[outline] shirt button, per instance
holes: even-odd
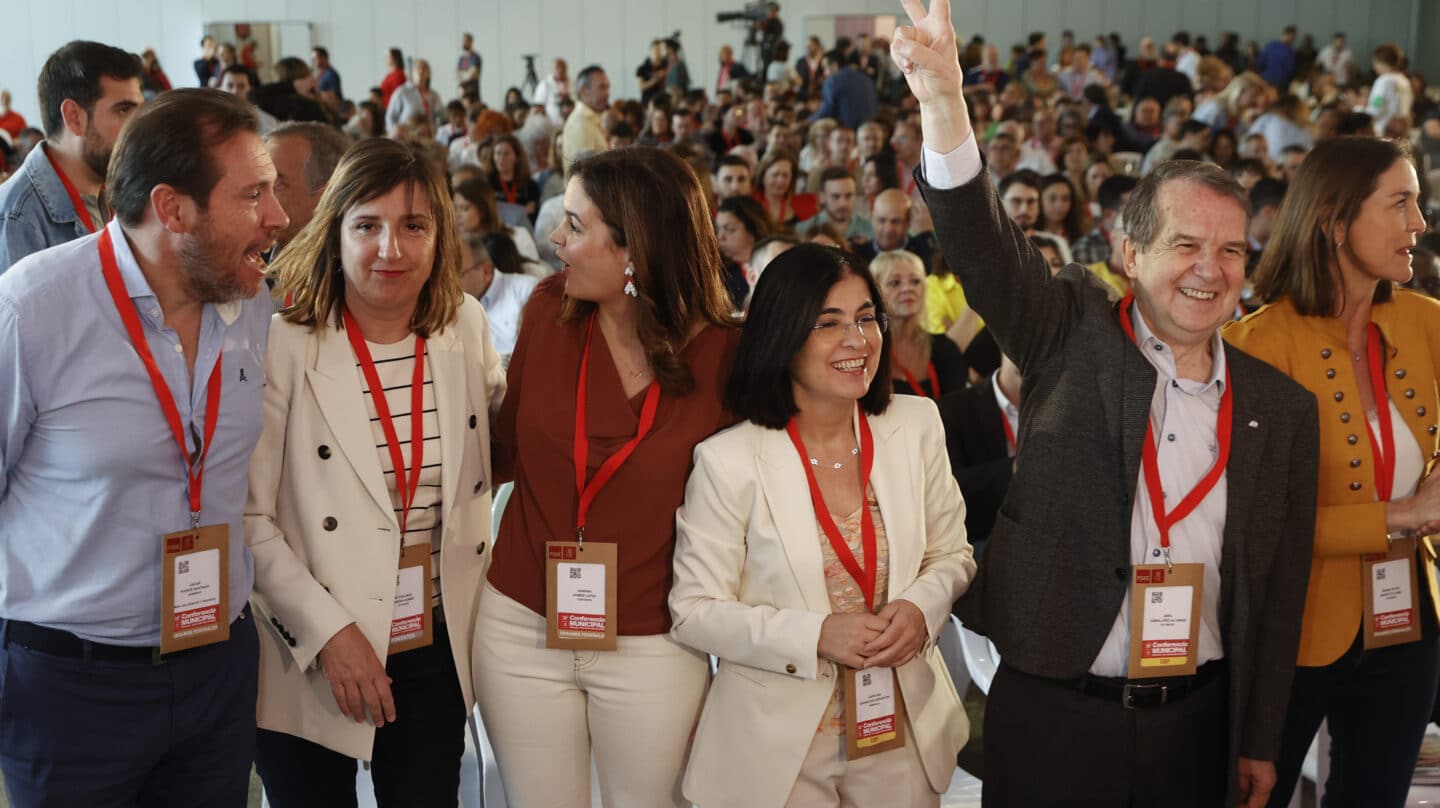
[[[797,669],[794,664],[787,664],[785,669],[788,674],[795,674]]]
[[[1331,369],[1327,369],[1325,374],[1327,379],[1332,379],[1336,377],[1336,372],[1333,368]]]
[[[183,346],[178,343],[174,345],[174,351],[177,353],[183,353]]]
[[[1170,433],[1166,436],[1168,441],[1173,442],[1176,440],[1176,436],[1174,433]]]
[[[1152,556],[1157,558],[1161,556],[1161,551],[1158,547],[1152,550]]]
[[[1407,398],[1414,398],[1415,392],[1413,388],[1404,390],[1404,396]]]
[[[1361,458],[1352,458],[1349,463],[1351,468],[1358,468],[1362,463]]]
[[[1362,485],[1359,481],[1350,483],[1349,488],[1353,491],[1358,491],[1362,489]]]
[[[1336,402],[1341,402],[1344,397],[1344,393],[1339,391],[1334,393],[1333,397]]]
[[[476,553],[478,555],[483,555],[487,547],[487,543],[482,541],[478,546],[477,544]]]
[[[1340,421],[1343,423],[1348,423],[1350,420],[1350,414],[1347,412],[1342,412],[1340,416]]]
[[[327,531],[333,531],[337,529],[338,523],[334,517],[326,516],[323,521],[322,524],[323,529]]]
[[[1327,348],[1322,350],[1320,353],[1322,359],[1329,359],[1333,352]]]
[[[476,428],[478,421],[476,416],[472,414],[469,418],[468,424],[471,429]]]
[[[318,456],[322,459],[329,459],[331,456],[331,451],[328,445],[320,445],[317,450]]]
[[[1395,370],[1395,377],[1399,379],[1404,379],[1406,376],[1406,370],[1402,368]]]
[[[1358,441],[1358,437],[1353,434],[1347,436],[1346,441],[1351,445],[1355,445]]]

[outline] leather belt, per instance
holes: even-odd
[[[1222,675],[1227,669],[1226,660],[1220,659],[1202,665],[1194,675],[1135,680],[1087,675],[1075,681],[1076,689],[1087,696],[1118,703],[1126,709],[1143,709],[1157,707],[1180,700]]]
[[[16,645],[47,655],[93,661],[147,662],[158,665],[184,653],[184,651],[162,656],[158,646],[121,646],[85,640],[72,633],[17,620],[0,621],[0,633],[3,637],[3,646]],[[248,602],[231,628],[251,614]]]

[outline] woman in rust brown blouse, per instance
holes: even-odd
[[[739,337],[721,277],[721,259],[701,184],[683,162],[659,150],[640,148],[606,152],[575,163],[564,198],[565,220],[550,236],[567,270],[539,285],[525,311],[494,436],[494,473],[498,480],[513,479],[516,487],[504,514],[476,624],[474,666],[476,691],[510,805],[589,805],[592,752],[605,804],[641,807],[683,805],[678,783],[709,678],[707,658],[670,640],[668,607],[675,523],[696,444],[735,420],[721,405],[721,393]]]

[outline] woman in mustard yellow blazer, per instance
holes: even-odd
[[[1314,393],[1320,405],[1321,458],[1314,551],[1295,678],[1270,806],[1288,805],[1306,751],[1322,720],[1329,718],[1331,767],[1326,789],[1327,805],[1403,806],[1440,677],[1440,645],[1437,641],[1435,550],[1428,535],[1440,528],[1440,481],[1423,477],[1427,465],[1437,454],[1437,365],[1440,361],[1440,303],[1396,287],[1411,275],[1409,250],[1424,227],[1416,172],[1407,154],[1395,142],[1353,137],[1324,141],[1306,157],[1289,191],[1254,279],[1258,294],[1270,304],[1224,331],[1227,340],[1287,373]],[[1385,647],[1366,640],[1364,588],[1366,554],[1406,557],[1418,576],[1407,618],[1419,626],[1419,638]],[[1417,536],[1416,551],[1405,555],[1400,539]]]

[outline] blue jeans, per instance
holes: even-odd
[[[121,661],[90,660],[41,653],[10,641],[8,627],[0,630],[0,760],[10,804],[16,808],[118,808],[166,806],[245,808],[254,749],[259,643],[248,609],[232,624],[230,640],[181,653],[158,665],[149,660]]]
[[[1297,667],[1277,769],[1277,783],[1268,808],[1283,808],[1290,802],[1304,758],[1322,720],[1328,719],[1330,738],[1330,768],[1322,803],[1325,808],[1404,808],[1424,731],[1429,722],[1440,682],[1440,643],[1427,587],[1421,576],[1419,601],[1423,629],[1421,641],[1367,651],[1363,649],[1363,632],[1359,632],[1350,649],[1330,666]]]

